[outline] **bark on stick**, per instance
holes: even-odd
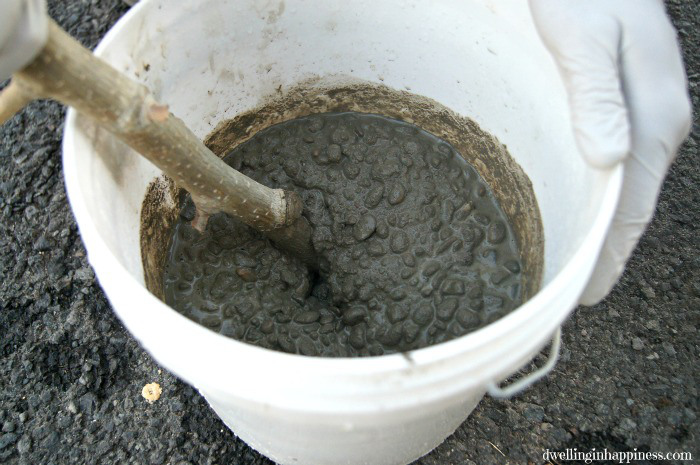
[[[203,232],[210,214],[225,212],[266,234],[282,248],[294,254],[312,266],[316,264],[314,251],[310,241],[311,227],[302,215],[302,202],[296,193],[267,187],[247,177],[226,164],[212,152],[177,118],[169,112],[168,107],[156,101],[146,87],[125,76],[92,54],[53,22],[49,20],[49,34],[46,46],[30,65],[15,74],[12,83],[0,94],[0,123],[17,111],[32,98],[52,98],[72,107],[93,119],[152,162],[191,194],[197,208],[193,226]]]

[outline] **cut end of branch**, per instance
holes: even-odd
[[[147,112],[147,116],[151,121],[160,123],[165,122],[168,118],[170,113],[169,110],[169,106],[167,105],[156,103],[151,103],[148,107]]]
[[[8,86],[1,91],[0,92],[0,125],[9,120],[12,116],[18,112],[34,99],[35,97],[25,89],[22,86],[19,82],[16,77],[13,77]]]
[[[190,225],[200,233],[200,234],[205,232],[206,228],[210,214],[198,207],[195,208],[195,215]]]

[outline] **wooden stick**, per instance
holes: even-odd
[[[119,138],[147,158],[191,194],[197,210],[193,226],[203,232],[210,215],[221,211],[228,213],[269,236],[282,248],[293,253],[308,264],[316,266],[315,253],[310,241],[311,227],[301,214],[303,205],[296,193],[279,189],[271,189],[247,177],[229,166],[213,153],[177,118],[153,98],[146,87],[130,79],[96,57],[50,20],[47,45],[32,63],[13,76],[13,82],[9,87],[21,88],[24,98],[28,92],[35,98],[51,98],[73,107],[92,118]],[[13,90],[0,100],[0,115],[20,108],[24,101],[17,97],[17,92]],[[5,101],[9,102],[6,109],[1,105]]]
[[[5,123],[8,120],[16,113],[33,100],[34,96],[27,92],[27,90],[22,88],[21,84],[13,79],[8,86],[4,88],[0,94],[0,125]]]

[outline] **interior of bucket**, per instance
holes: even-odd
[[[363,82],[334,79],[324,84],[319,80],[300,84],[281,95],[275,95],[259,107],[220,123],[205,139],[206,145],[216,154],[222,157],[260,131],[279,123],[312,114],[332,112],[356,112],[382,115],[411,123],[448,142],[473,166],[490,187],[504,210],[513,229],[520,254],[522,296],[525,301],[539,289],[543,265],[543,238],[542,225],[536,199],[529,179],[498,140],[481,130],[473,120],[460,116],[434,101],[405,91],[396,91],[386,86]],[[146,287],[163,300],[163,271],[168,259],[167,255],[174,222],[178,216],[184,192],[165,176],[160,176],[149,185],[141,210],[141,251]]]
[[[524,295],[529,296],[551,281],[581,244],[599,207],[606,181],[584,165],[573,140],[564,91],[555,68],[524,14],[477,1],[465,12],[462,2],[417,3],[407,10],[372,2],[358,2],[357,9],[370,8],[373,15],[349,15],[340,2],[323,2],[311,8],[286,8],[284,3],[240,2],[234,5],[221,2],[204,2],[181,9],[159,8],[157,1],[147,4],[153,11],[146,22],[126,22],[119,32],[120,41],[106,39],[96,53],[142,82],[220,156],[267,126],[311,113],[346,110],[375,113],[410,122],[452,143],[490,185],[514,227],[528,278]],[[85,175],[80,178],[80,185],[99,234],[118,261],[155,295],[162,297],[161,277],[169,230],[176,216],[178,192],[156,167],[81,117],[76,137],[77,161]]]

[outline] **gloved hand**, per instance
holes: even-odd
[[[594,168],[608,169],[619,163],[624,163],[624,177],[621,195],[614,218],[592,276],[579,302],[584,305],[593,305],[603,299],[610,291],[624,270],[624,265],[652,217],[662,182],[678,148],[689,132],[691,124],[691,106],[687,91],[687,83],[675,31],[667,17],[662,0],[528,0],[538,32],[557,63],[568,93],[572,122],[578,146],[587,163]]]
[[[0,81],[7,79],[15,72],[21,69],[32,61],[45,44],[48,36],[48,18],[46,11],[45,0],[0,0]]]

